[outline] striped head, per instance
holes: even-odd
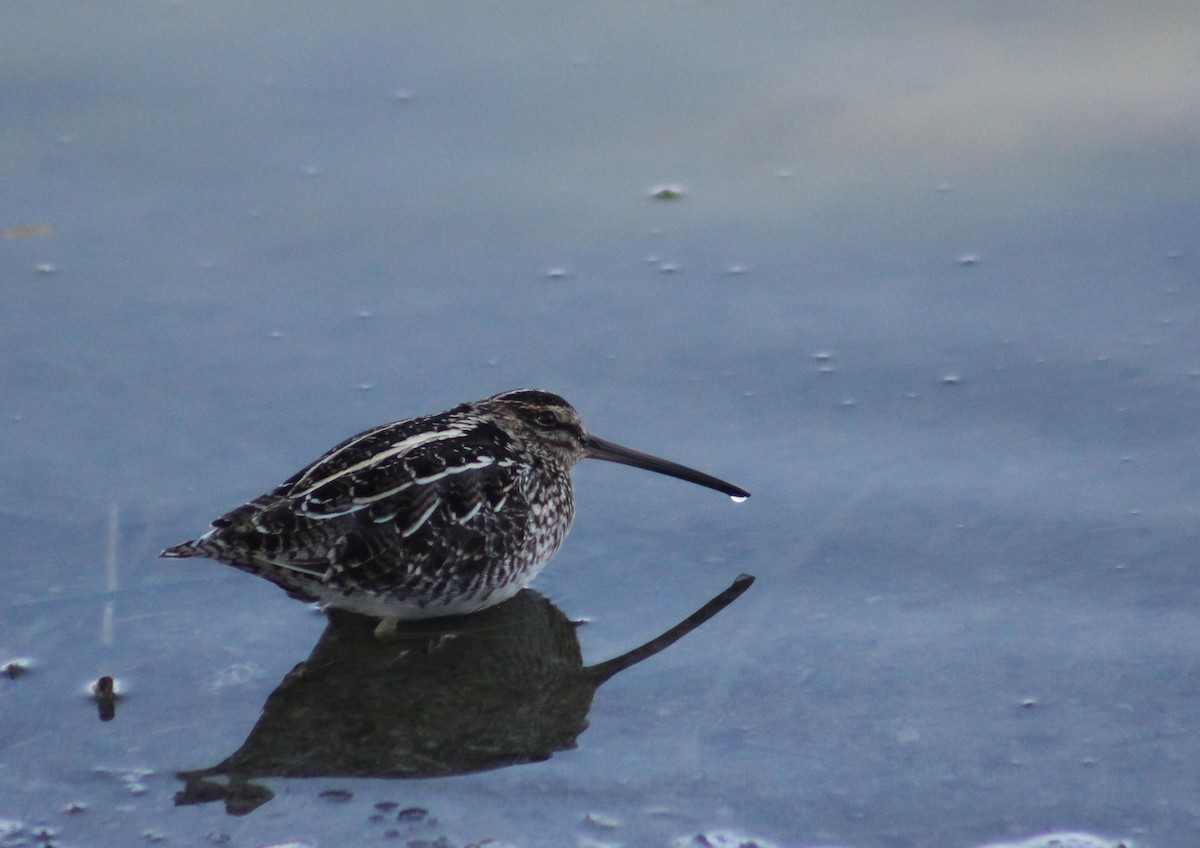
[[[475,411],[482,413],[524,445],[529,451],[540,459],[558,463],[569,468],[588,455],[588,437],[578,413],[565,399],[552,393],[533,389],[518,389],[504,392],[471,404]]]
[[[743,500],[750,495],[743,489],[707,474],[670,461],[615,444],[588,433],[575,409],[563,398],[552,393],[533,389],[519,389],[501,393],[467,406],[493,416],[498,424],[525,444],[530,452],[547,461],[560,463],[568,469],[583,458],[593,458],[632,466],[670,476],[720,491],[737,500]]]

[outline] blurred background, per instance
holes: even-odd
[[[1163,848],[1200,844],[1200,582],[1196,570],[1200,435],[1200,11],[1194,3],[588,3],[434,4],[286,2],[48,2],[10,7],[0,38],[0,453],[0,663],[13,671],[0,679],[0,846],[43,835],[61,845],[364,844],[444,839],[446,845],[699,845],[744,837],[744,845],[961,848],[1071,829]],[[574,533],[535,587],[575,621],[585,662],[595,663],[647,641],[748,571],[758,582],[736,603],[668,651],[618,675],[597,694],[578,747],[536,764],[439,780],[268,778],[274,799],[247,816],[229,816],[220,803],[175,807],[176,772],[214,765],[240,746],[272,691],[317,642],[325,620],[265,582],[208,561],[164,562],[155,556],[361,429],[524,385],[564,394],[598,435],[711,472],[753,492],[744,505],[670,479],[596,462],[577,469]],[[106,674],[125,692],[113,721],[100,722],[87,686]],[[396,808],[428,811],[417,824],[396,822]]]

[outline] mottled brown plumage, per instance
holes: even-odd
[[[298,597],[370,615],[409,619],[466,613],[487,607],[514,595],[535,576],[563,543],[574,514],[570,469],[583,458],[592,457],[639,466],[714,488],[739,499],[749,496],[743,489],[682,466],[624,448],[587,434],[575,410],[558,395],[527,389],[506,392],[434,415],[400,421],[366,431],[343,442],[272,491],[224,515],[200,538],[164,550],[164,557],[210,557],[267,579]]]

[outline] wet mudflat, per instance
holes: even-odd
[[[720,833],[777,846],[968,848],[1062,830],[1168,848],[1200,841],[1200,611],[1196,562],[1200,392],[1196,13],[1193,9],[928,5],[905,10],[699,5],[462,7],[156,3],[106,7],[50,2],[9,17],[0,38],[8,116],[0,140],[7,201],[0,226],[0,486],[0,845],[419,845],[720,844]],[[743,505],[683,483],[599,462],[576,469],[578,519],[562,552],[502,624],[511,652],[478,635],[372,648],[266,583],[219,564],[155,557],[356,431],[523,385],[563,394],[598,434],[729,478],[754,493]],[[743,596],[670,647],[594,686],[583,671],[657,637],[745,574],[757,577]],[[439,669],[446,655],[464,688],[387,688]],[[481,725],[454,699],[485,703],[484,682],[510,696]],[[393,740],[388,770],[353,745],[364,738]],[[111,676],[113,698],[90,690]]]

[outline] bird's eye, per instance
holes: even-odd
[[[551,410],[543,410],[535,415],[534,421],[538,426],[548,428],[559,426],[560,421],[557,413]]]

